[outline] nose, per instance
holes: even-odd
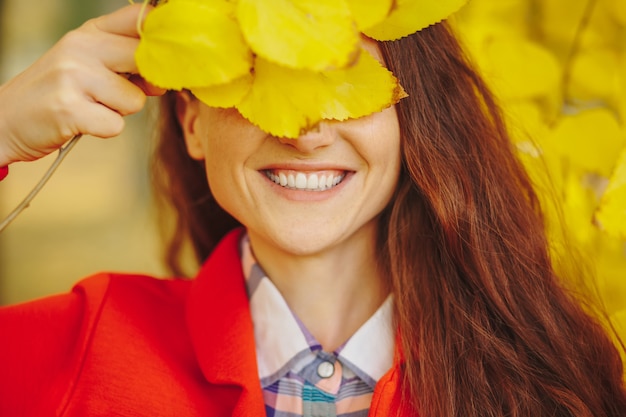
[[[316,150],[330,145],[334,142],[337,133],[330,122],[322,121],[320,123],[300,135],[297,139],[281,138],[278,139],[281,143],[290,146],[303,153],[310,153]]]

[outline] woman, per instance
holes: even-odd
[[[589,317],[574,298],[563,289],[551,266],[541,213],[530,184],[511,147],[493,99],[463,57],[458,44],[443,23],[396,42],[365,42],[366,48],[398,76],[409,97],[377,114],[345,122],[323,122],[294,141],[270,136],[245,120],[235,110],[210,108],[185,92],[164,95],[156,169],[162,188],[176,208],[178,223],[170,240],[169,263],[176,270],[184,237],[189,236],[202,267],[194,281],[158,280],[143,276],[98,275],[81,282],[71,293],[0,311],[0,332],[7,337],[1,348],[0,415],[255,415],[622,416],[626,410],[620,357],[600,325]],[[3,137],[0,165],[31,158],[56,147],[75,134],[115,135],[121,128],[121,115],[139,110],[146,94],[160,93],[139,80],[122,78],[113,73],[132,73],[137,7],[130,7],[90,22],[59,43],[42,61],[0,90],[4,108],[8,97],[21,97],[17,108],[39,121],[47,142],[32,144],[28,130],[17,122],[24,115],[0,112]],[[80,109],[90,103],[87,116],[83,111],[50,113],[60,87],[47,72],[77,61],[87,63],[87,77],[75,76],[64,109]],[[46,99],[44,87],[53,92],[55,99]]]

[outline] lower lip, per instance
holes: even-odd
[[[266,176],[265,172],[259,172],[276,193],[280,196],[289,200],[296,201],[310,202],[327,200],[332,197],[343,188],[344,188],[346,184],[351,178],[354,173],[352,172],[347,172],[341,182],[332,188],[320,191],[303,190],[284,187],[277,184]]]

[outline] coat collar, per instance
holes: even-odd
[[[228,234],[220,243],[200,270],[191,286],[187,302],[186,317],[190,335],[199,365],[207,381],[212,384],[239,387],[241,392],[234,408],[234,415],[264,415],[264,405],[260,383],[258,378],[253,327],[238,248],[242,230],[237,230]]]

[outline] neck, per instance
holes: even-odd
[[[256,259],[286,300],[289,306],[326,351],[332,351],[339,347],[367,321],[384,301],[389,291],[376,263],[377,256],[374,236],[365,239],[361,236],[351,237],[349,241],[320,252],[305,255],[299,254],[295,255],[268,244],[250,232],[250,241]]]

